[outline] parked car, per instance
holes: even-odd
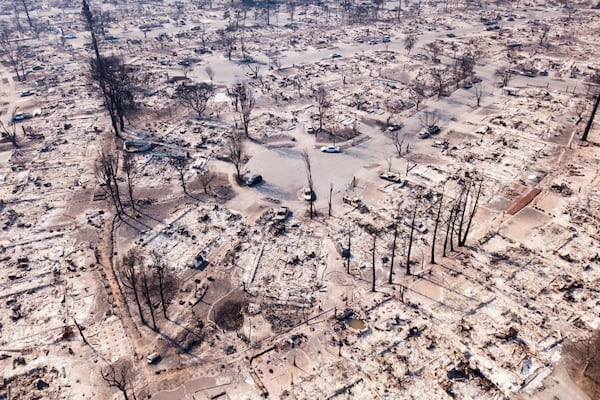
[[[418,133],[418,137],[421,139],[425,139],[429,137],[430,135],[430,134],[427,130],[423,130],[425,131],[422,131]]]
[[[449,38],[454,38],[457,36],[453,33],[448,33],[446,36]]]
[[[23,92],[19,95],[22,97],[26,97],[35,95],[35,92],[31,90],[28,90]]]
[[[391,40],[390,36],[387,35],[383,37],[383,41],[384,43],[388,43],[392,41]]]
[[[384,172],[379,175],[381,179],[383,179],[387,181],[400,184],[400,187],[403,187],[406,183],[401,177],[400,175],[390,172]]]
[[[303,199],[306,201],[312,201],[314,198],[314,193],[309,187],[305,187],[304,189],[303,187]]]
[[[367,43],[370,45],[376,45],[377,43],[377,41],[375,40],[371,40]]]
[[[281,207],[275,211],[274,220],[280,222],[282,222],[286,220],[289,214],[289,210],[287,207],[283,206]]]
[[[339,153],[341,152],[341,148],[337,146],[324,146],[320,148],[321,152],[330,153]]]
[[[389,126],[388,126],[387,130],[391,132],[393,132],[402,129],[402,125],[398,124],[393,124]]]
[[[256,174],[247,179],[246,184],[251,187],[254,186],[263,181],[262,175]]]
[[[337,53],[332,53],[331,56],[331,58],[341,58],[342,56],[341,54]]]
[[[318,130],[310,126],[309,126],[307,127],[306,128],[306,133],[309,134],[315,134],[317,131]]]

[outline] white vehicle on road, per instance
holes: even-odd
[[[324,146],[320,148],[321,152],[330,153],[339,153],[341,152],[341,148],[337,146]]]

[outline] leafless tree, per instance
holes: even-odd
[[[178,86],[175,91],[175,97],[181,101],[185,105],[193,110],[200,116],[205,112],[208,103],[214,94],[214,85],[203,82],[197,84],[189,85],[183,84]]]
[[[176,156],[172,156],[170,159],[170,165],[177,171],[178,175],[184,194],[188,194],[186,185],[185,176],[190,160],[188,157],[181,155]]]
[[[395,259],[396,250],[397,246],[398,228],[398,221],[394,221],[394,227],[393,238],[391,255],[390,266],[390,270],[389,274],[388,283],[391,284],[393,283],[393,271]]]
[[[234,130],[229,136],[227,140],[226,147],[227,154],[231,163],[233,164],[236,170],[236,178],[241,182],[243,164],[244,166],[246,159],[246,151],[245,147],[244,138],[240,131]]]
[[[214,171],[207,166],[205,166],[199,177],[199,181],[202,187],[205,194],[207,194],[211,184],[214,179],[216,179],[217,175]]]
[[[543,23],[539,25],[540,38],[539,43],[540,46],[544,44],[547,40],[548,38],[548,34],[551,28],[550,25],[546,23]]]
[[[15,117],[15,113],[13,111],[13,113],[10,124],[10,129],[5,126],[5,125],[0,118],[0,132],[2,137],[8,139],[11,143],[14,148],[18,148],[18,143],[16,129]]]
[[[11,36],[8,30],[5,29],[0,32],[0,54],[13,69],[16,75],[17,81],[24,81],[26,78],[25,68],[24,47],[16,40],[11,38]]]
[[[447,85],[448,85],[450,75],[450,71],[446,68],[441,68],[432,68],[429,72],[432,81],[432,85],[434,90],[437,94],[438,97],[442,97],[445,94]]]
[[[440,119],[440,116],[436,109],[432,111],[423,111],[419,117],[419,119],[421,127],[426,129],[429,128],[436,126]]]
[[[398,157],[402,157],[402,149],[403,143],[405,139],[405,135],[406,134],[402,133],[401,129],[391,130],[386,130],[386,136],[390,139],[396,150]]]
[[[417,211],[418,199],[415,202],[412,215],[411,222],[409,238],[408,245],[406,261],[406,273],[407,275],[411,275],[410,263],[410,259],[413,241],[414,230],[415,226],[415,220]]]
[[[251,115],[254,109],[256,103],[253,91],[246,81],[235,85],[230,92],[234,96],[236,105],[236,110],[239,114],[239,120],[243,128],[245,136],[249,138],[249,126],[251,119]]]
[[[133,293],[134,300],[137,307],[141,323],[145,325],[147,324],[141,303],[142,296],[141,293],[141,283],[139,277],[144,259],[141,253],[137,248],[133,248],[123,257],[120,272],[121,281],[124,287]]]
[[[121,59],[117,57],[106,57],[100,56],[99,59],[91,59],[90,64],[90,75],[92,80],[102,97],[106,108],[111,119],[112,126],[116,136],[120,137],[120,133],[125,127],[125,118],[127,113],[135,107],[135,103],[132,88],[134,84],[134,75],[126,65],[124,65]]]
[[[347,273],[350,274],[350,270],[351,250],[351,228],[349,224],[348,228],[347,237],[347,251],[346,255]]]
[[[417,77],[412,83],[409,87],[409,94],[410,98],[415,104],[416,111],[418,111],[420,105],[426,96],[426,85],[422,78]]]
[[[417,37],[416,36],[411,34],[412,35],[407,35],[404,39],[403,44],[404,42],[404,47],[407,52],[407,55],[410,54],[410,53],[414,47],[417,41]]]
[[[512,71],[510,67],[501,67],[496,70],[495,73],[500,79],[502,83],[503,86],[508,86],[509,83],[512,78]]]
[[[438,229],[440,221],[443,203],[444,197],[444,195],[443,190],[439,200],[439,204],[434,226],[432,242],[431,247],[431,258],[430,260],[431,264],[435,264],[435,247],[437,236]]]
[[[310,211],[310,218],[313,219],[314,207],[314,196],[312,195],[314,192],[314,187],[313,183],[312,170],[310,158],[308,150],[304,149],[302,153],[302,157],[304,162],[307,180],[308,187],[311,193],[311,197],[309,203]]]
[[[466,242],[474,216],[475,216],[478,206],[483,184],[483,180],[480,180],[478,188],[476,192],[473,192],[473,195],[470,201],[470,208],[468,211],[468,217],[466,226],[464,229],[464,233],[461,237],[460,235],[458,245],[462,247],[466,244]],[[468,208],[466,200],[464,204],[464,209]],[[473,186],[475,186],[477,182],[473,182]],[[462,225],[462,217],[461,219],[461,227]]]
[[[211,82],[212,83],[214,79],[214,71],[211,66],[206,66],[205,69],[205,71]]]
[[[117,180],[119,165],[118,158],[111,154],[109,150],[103,150],[100,153],[95,163],[95,170],[96,178],[101,188],[109,195],[114,206],[118,217],[120,217],[124,211],[120,195],[119,185]]]
[[[155,275],[155,278],[158,284],[158,288],[159,292],[163,315],[165,319],[168,319],[167,309],[169,298],[173,296],[177,289],[176,280],[174,274],[171,272],[163,258],[160,254],[154,251],[151,255],[152,262],[151,267]]]
[[[374,292],[376,291],[376,237],[377,239],[376,231],[373,231],[372,234],[373,241],[372,254],[372,282],[371,291]]]
[[[480,105],[480,102],[482,98],[483,94],[483,89],[482,84],[478,82],[473,85],[475,94],[477,107],[481,106]]]
[[[139,279],[141,283],[141,288],[142,296],[145,302],[147,309],[149,310],[153,329],[156,330],[158,329],[155,311],[155,302],[153,298],[156,291],[156,283],[153,278],[155,277],[147,267],[142,265],[139,271]]]
[[[101,377],[109,387],[113,387],[117,389],[122,393],[124,400],[129,400],[128,392],[131,385],[133,365],[131,363],[119,362],[110,364],[106,367],[101,369]]]
[[[582,141],[587,141],[588,136],[590,131],[596,114],[599,106],[600,104],[600,90],[596,95],[596,97],[594,105],[591,113],[583,133],[582,137]]]
[[[220,29],[216,31],[220,39],[222,45],[225,51],[226,56],[230,61],[232,58],[233,49],[235,48],[236,37],[235,32],[231,31],[232,30],[225,28],[227,29]]]
[[[137,175],[137,170],[135,162],[132,155],[126,152],[123,152],[123,170],[125,173],[127,181],[128,193],[129,198],[132,210],[135,210],[136,208],[133,192],[134,186],[134,180],[136,173]]]
[[[326,115],[326,110],[330,105],[327,92],[323,85],[321,85],[316,88],[315,93],[315,99],[317,107],[317,111],[319,119],[319,131],[323,130],[323,121]]]
[[[331,216],[332,214],[332,199],[333,187],[334,187],[333,183],[330,183],[329,197],[328,206],[328,215]]]
[[[438,57],[441,50],[440,46],[439,45],[435,40],[434,42],[430,42],[425,44],[423,47],[424,51],[428,54],[432,62],[435,63],[439,62],[439,61]]]

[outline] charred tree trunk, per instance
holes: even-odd
[[[409,237],[408,249],[407,253],[406,264],[406,273],[407,275],[411,275],[410,264],[410,257],[412,248],[412,244],[414,231],[415,221],[417,209],[417,202],[415,202],[411,223],[411,227]]]
[[[447,227],[444,241],[443,250],[443,257],[447,257],[447,247],[450,236],[451,227],[454,215],[454,206],[452,206],[450,210],[450,213],[449,218],[447,222]]]
[[[351,234],[350,225],[348,228],[348,245],[346,261],[347,265],[347,273],[350,274],[350,267],[351,249]]]
[[[466,187],[466,191],[463,187],[460,198],[462,202],[459,200],[459,204],[458,204],[460,212],[460,218],[458,228],[458,243],[460,247],[460,241],[462,236],[464,220],[467,208],[467,205],[470,193],[472,182],[468,182]],[[464,194],[464,201],[463,199]]]
[[[431,261],[430,259],[431,264],[435,264],[435,246],[439,224],[443,202],[443,196],[444,198],[443,192],[440,199],[440,202],[437,213],[434,227],[432,243],[431,248]]]
[[[600,104],[600,92],[596,95],[596,100],[589,119],[587,123],[582,137],[582,141],[587,141],[588,136],[590,131],[596,114],[599,106]]]
[[[459,237],[459,246],[464,246],[466,242],[467,238],[472,222],[473,219],[477,209],[482,187],[483,181],[481,181],[478,188],[472,209],[471,210],[468,218],[467,225],[465,229],[463,237]]]
[[[158,330],[156,322],[154,306],[152,300],[150,291],[150,287],[148,285],[148,277],[146,271],[141,272],[142,289],[143,295],[147,306],[148,306],[150,312],[152,323],[154,330]]]
[[[393,272],[395,257],[397,241],[398,229],[398,224],[397,221],[394,225],[394,236],[392,246],[392,250],[390,268],[389,276],[388,281],[389,284],[393,284]]]
[[[372,259],[372,284],[371,291],[374,292],[376,291],[376,235],[377,234],[373,233],[373,238]]]

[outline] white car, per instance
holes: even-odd
[[[418,133],[418,137],[421,139],[425,139],[429,137],[430,135],[430,134],[427,130],[423,130],[425,131],[422,131]]]
[[[321,152],[330,153],[339,153],[341,152],[341,148],[337,146],[324,146],[320,148]]]
[[[309,187],[305,187],[304,189],[303,187],[303,199],[306,201],[312,201],[314,197],[314,193]]]

